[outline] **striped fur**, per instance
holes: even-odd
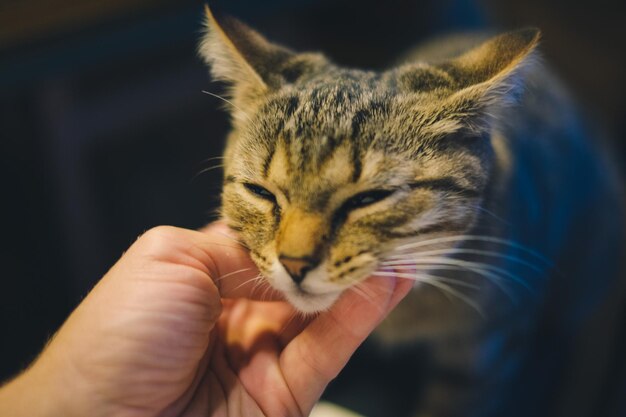
[[[207,11],[207,33],[199,49],[215,77],[227,84],[233,124],[225,152],[222,216],[240,235],[265,278],[303,313],[325,310],[345,291],[359,291],[368,302],[363,280],[371,274],[416,279],[416,288],[378,330],[379,339],[390,345],[419,342],[429,346],[430,383],[424,385],[418,410],[424,416],[572,416],[571,408],[550,403],[575,391],[575,398],[591,402],[581,385],[564,384],[563,374],[585,360],[585,339],[577,332],[587,316],[573,313],[584,306],[590,315],[612,294],[618,263],[615,253],[620,244],[621,204],[607,162],[587,140],[568,97],[535,56],[539,33],[533,29],[508,33],[478,42],[459,56],[431,58],[425,51],[453,50],[448,43],[416,50],[403,65],[378,73],[338,67],[318,53],[298,53],[271,43],[250,28],[228,17],[218,21]],[[550,353],[559,349],[584,355],[575,361],[557,360]],[[509,391],[524,385],[527,401],[517,405]],[[556,364],[552,372],[542,373],[547,354]],[[604,276],[600,293],[589,277]],[[600,264],[591,252],[608,254]],[[563,384],[560,396],[549,394]],[[306,268],[290,270],[295,261]]]
[[[504,35],[455,60],[437,65],[411,64],[382,73],[345,69],[333,65],[318,54],[297,54],[269,43],[255,32],[230,18],[221,27],[209,12],[208,33],[200,48],[215,77],[229,83],[235,125],[226,151],[223,217],[242,234],[245,244],[267,261],[258,265],[271,284],[283,291],[291,302],[304,313],[323,310],[346,288],[355,285],[379,267],[379,261],[400,243],[419,235],[457,233],[467,230],[474,224],[476,212],[467,208],[480,204],[493,157],[487,136],[491,108],[510,100],[519,82],[518,72],[531,54],[538,37],[536,30]],[[278,260],[280,255],[313,258],[312,271],[297,288]],[[373,204],[348,210],[345,203],[356,195],[372,190],[389,190],[389,196]],[[276,197],[273,202],[251,194],[244,184],[262,186]],[[490,51],[504,47],[509,55],[499,60],[490,60]],[[349,274],[335,266],[339,260],[350,257]]]

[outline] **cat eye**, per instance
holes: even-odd
[[[383,189],[374,189],[376,190],[371,190],[357,194],[345,201],[333,215],[332,220],[332,227],[335,229],[346,220],[350,212],[353,210],[371,205],[375,203],[383,200],[395,192],[395,190]]]
[[[261,198],[276,203],[276,197],[269,191],[265,188],[256,184],[248,183],[244,183],[243,185],[248,191],[257,196]]]
[[[350,210],[367,206],[383,200],[389,196],[394,193],[395,190],[388,190],[381,189],[377,190],[372,190],[360,193],[354,196],[349,199],[344,203],[342,208]]]

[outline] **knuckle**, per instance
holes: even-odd
[[[180,232],[175,227],[169,226],[157,226],[150,229],[140,236],[137,243],[146,253],[158,258],[165,256],[171,253],[176,241],[179,239]]]
[[[142,236],[142,238],[154,239],[158,239],[169,238],[178,234],[178,228],[171,226],[160,225],[151,228],[145,232]]]
[[[312,345],[308,343],[301,343],[299,346],[299,355],[303,364],[310,369],[313,375],[316,375],[317,378],[324,381],[329,381],[338,375],[327,368],[329,368],[325,362],[325,354],[320,355]]]

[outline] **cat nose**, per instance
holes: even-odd
[[[283,255],[279,256],[279,260],[291,277],[296,284],[300,284],[304,279],[305,275],[315,266],[315,262],[309,258],[297,258]]]

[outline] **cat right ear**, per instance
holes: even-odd
[[[269,91],[280,87],[284,80],[276,69],[282,67],[294,54],[287,49],[269,42],[261,35],[241,22],[233,18],[213,13],[207,5],[205,9],[206,19],[206,31],[199,48],[199,53],[211,69],[211,73],[214,79],[225,82],[229,87],[229,97],[237,108],[244,108]]]
[[[267,92],[272,78],[263,76],[263,69],[267,67],[266,61],[273,57],[288,54],[288,52],[270,44],[260,35],[239,21],[227,16],[220,16],[220,24],[209,7],[205,6],[206,24],[206,31],[199,48],[199,52],[203,59],[210,67],[212,76],[217,80],[227,83],[231,88],[231,98],[239,102],[252,99]]]

